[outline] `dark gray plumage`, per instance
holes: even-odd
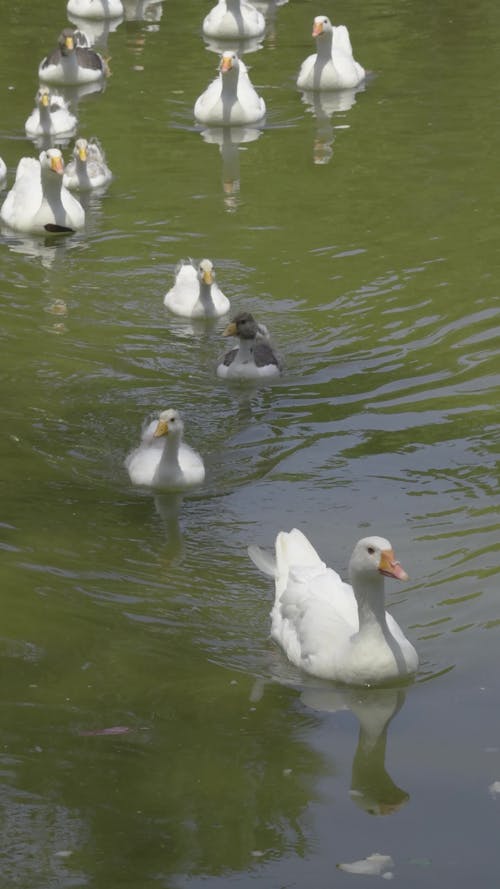
[[[279,375],[282,369],[282,361],[270,344],[267,330],[263,325],[259,325],[251,314],[247,312],[240,312],[223,331],[223,336],[235,336],[239,338],[240,344],[238,348],[232,349],[225,354],[217,369],[218,377],[228,377],[253,378]]]

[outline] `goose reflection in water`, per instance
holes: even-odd
[[[158,30],[158,26],[163,14],[163,0],[123,0],[126,21],[144,21],[152,24],[148,30]]]
[[[182,494],[172,493],[154,494],[154,502],[156,511],[161,520],[165,535],[165,547],[163,554],[169,564],[182,559],[184,551],[184,541],[179,519],[180,511],[182,506],[183,498]]]
[[[316,165],[323,165],[329,163],[333,155],[333,145],[336,130],[349,128],[349,124],[345,123],[335,126],[331,119],[333,115],[349,111],[356,102],[356,94],[364,90],[365,86],[363,84],[359,87],[337,91],[302,91],[302,101],[307,106],[307,110],[317,119],[316,132],[313,147],[313,160]]]
[[[201,134],[205,142],[218,145],[222,159],[222,177],[225,209],[229,212],[235,212],[239,204],[240,180],[240,145],[255,141],[261,136],[262,129],[255,127],[211,127],[203,130]]]
[[[359,722],[359,731],[357,747],[353,758],[351,778],[351,797],[354,803],[369,814],[380,815],[391,814],[408,801],[410,795],[396,784],[386,770],[385,761],[388,728],[392,720],[404,704],[406,694],[403,688],[344,689],[340,690],[325,685],[312,688],[306,687],[301,696],[304,703],[313,709],[332,712],[348,709],[356,716]]]
[[[102,49],[107,49],[109,35],[115,31],[123,21],[123,16],[110,19],[88,19],[77,16],[68,12],[68,19],[78,30],[83,32],[88,39],[88,45]]]

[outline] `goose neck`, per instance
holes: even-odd
[[[373,630],[378,627],[383,632],[386,627],[386,618],[384,596],[384,580],[382,576],[378,574],[370,577],[362,576],[353,577],[353,588],[358,607],[359,625],[359,631],[360,633],[369,629]]]

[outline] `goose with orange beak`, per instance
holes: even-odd
[[[294,530],[277,534],[274,554],[270,554],[255,546],[249,546],[249,555],[257,567],[275,580],[275,600],[271,615],[271,636],[282,648],[290,661],[305,672],[318,677],[352,685],[378,685],[411,677],[418,668],[418,654],[394,619],[385,609],[384,592],[384,576],[403,581],[408,579],[388,540],[377,536],[362,538],[355,546],[349,562],[349,575],[352,586],[344,582],[334,569],[327,567],[301,530]]]
[[[64,184],[67,188],[82,191],[87,191],[106,186],[112,179],[112,173],[106,163],[105,156],[101,146],[96,139],[89,140],[82,138],[75,141],[72,160],[68,164],[64,176]]]
[[[254,124],[263,123],[266,111],[265,101],[258,94],[251,83],[245,63],[238,56],[236,52],[228,51],[221,55],[218,76],[197,99],[194,108],[194,116],[199,123],[208,126],[243,126]]]
[[[207,319],[219,317],[227,313],[230,308],[230,301],[220,289],[216,281],[214,266],[210,259],[204,258],[197,266],[192,262],[182,262],[177,266],[174,285],[166,294],[164,298],[164,304],[172,313],[181,317]]]
[[[159,491],[183,491],[199,485],[205,480],[205,468],[201,456],[192,448],[183,441],[184,424],[178,410],[168,409],[161,412],[157,419],[148,424],[143,432],[140,446],[129,454],[125,462],[132,484],[153,488]]]
[[[71,112],[67,101],[60,95],[50,90],[48,86],[41,86],[38,90],[35,99],[35,108],[25,122],[25,130],[28,138],[35,139],[42,137],[60,136],[69,139],[75,132],[78,122],[76,116]]]
[[[102,81],[109,75],[109,68],[103,57],[97,52],[88,46],[85,36],[80,32],[71,28],[65,28],[59,36],[57,45],[53,51],[43,59],[39,66],[38,73],[39,78],[43,83],[72,85],[87,84]]]
[[[64,163],[59,149],[53,148],[41,152],[38,160],[29,157],[21,158],[17,167],[15,183],[8,193],[0,210],[0,219],[15,231],[45,234],[67,233],[83,228],[85,221],[85,213],[80,203],[63,184]]]
[[[333,27],[329,17],[323,16],[316,16],[313,23],[312,36],[316,40],[317,52],[307,57],[301,66],[297,80],[297,87],[302,90],[329,90],[352,89],[358,87],[364,80],[366,76],[365,70],[354,58],[348,30],[344,25]]]

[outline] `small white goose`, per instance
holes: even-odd
[[[124,8],[121,0],[68,0],[67,5],[67,11],[69,16],[92,20],[99,20],[113,18],[118,18],[124,15]]]
[[[75,133],[78,122],[77,118],[70,110],[68,102],[60,95],[53,92],[46,86],[41,86],[38,90],[35,98],[36,106],[25,122],[26,135],[31,139],[36,139],[42,136],[65,136],[70,137]]]
[[[219,75],[198,98],[194,107],[194,114],[197,121],[205,126],[243,126],[263,121],[266,111],[265,102],[256,92],[250,80],[245,63],[239,59],[236,52],[229,51],[222,54],[219,67]]]
[[[41,152],[38,160],[29,157],[21,158],[18,165],[14,185],[8,193],[0,210],[0,219],[15,231],[37,233],[60,233],[69,232],[83,228],[85,221],[85,213],[80,203],[63,185],[64,164],[60,150],[53,148]]]
[[[252,380],[279,376],[282,370],[282,361],[270,344],[269,333],[265,325],[257,323],[252,315],[246,312],[241,312],[228,324],[223,332],[223,336],[234,336],[239,338],[239,346],[227,352],[217,368],[217,374],[220,378],[229,379]]]
[[[198,453],[183,441],[184,425],[178,410],[168,409],[160,413],[159,418],[148,424],[143,434],[140,446],[127,456],[125,464],[133,484],[150,487],[160,491],[182,491],[201,484],[205,477],[205,470],[202,458]]]
[[[247,0],[218,0],[217,5],[211,9],[204,19],[202,27],[204,35],[210,38],[217,38],[225,40],[237,40],[263,36],[266,25],[264,16]]]
[[[107,185],[112,180],[112,173],[106,163],[104,153],[100,145],[95,139],[88,141],[81,137],[75,143],[73,151],[73,160],[69,162],[66,168],[63,181],[65,186],[70,189],[76,189],[82,191],[86,191]]]
[[[85,38],[81,33],[71,28],[65,28],[59,36],[56,48],[41,61],[38,71],[39,79],[44,83],[73,85],[86,84],[104,80],[109,74],[107,63],[99,53],[85,45]]]
[[[167,292],[164,298],[164,304],[175,315],[191,318],[214,318],[226,314],[230,308],[230,303],[227,297],[222,293],[215,280],[214,264],[207,258],[201,260],[197,268],[192,262],[182,262],[177,266],[174,286]]]
[[[315,676],[353,685],[377,685],[410,676],[416,672],[418,665],[417,653],[396,622],[384,607],[384,575],[406,581],[407,575],[395,557],[391,544],[386,539],[376,536],[364,538],[355,545],[349,564],[349,574],[352,586],[344,582],[334,570],[326,566],[303,533],[294,529],[277,534],[274,557],[255,546],[249,547],[249,555],[258,568],[275,579],[275,600],[272,612],[271,636],[283,649],[291,662],[306,672]]]
[[[365,79],[366,73],[362,66],[354,60],[348,30],[344,25],[333,27],[330,20],[327,16],[318,16],[314,18],[312,36],[316,39],[317,53],[311,55],[302,63],[297,80],[298,88],[304,90],[322,90],[347,89],[356,87]]]

